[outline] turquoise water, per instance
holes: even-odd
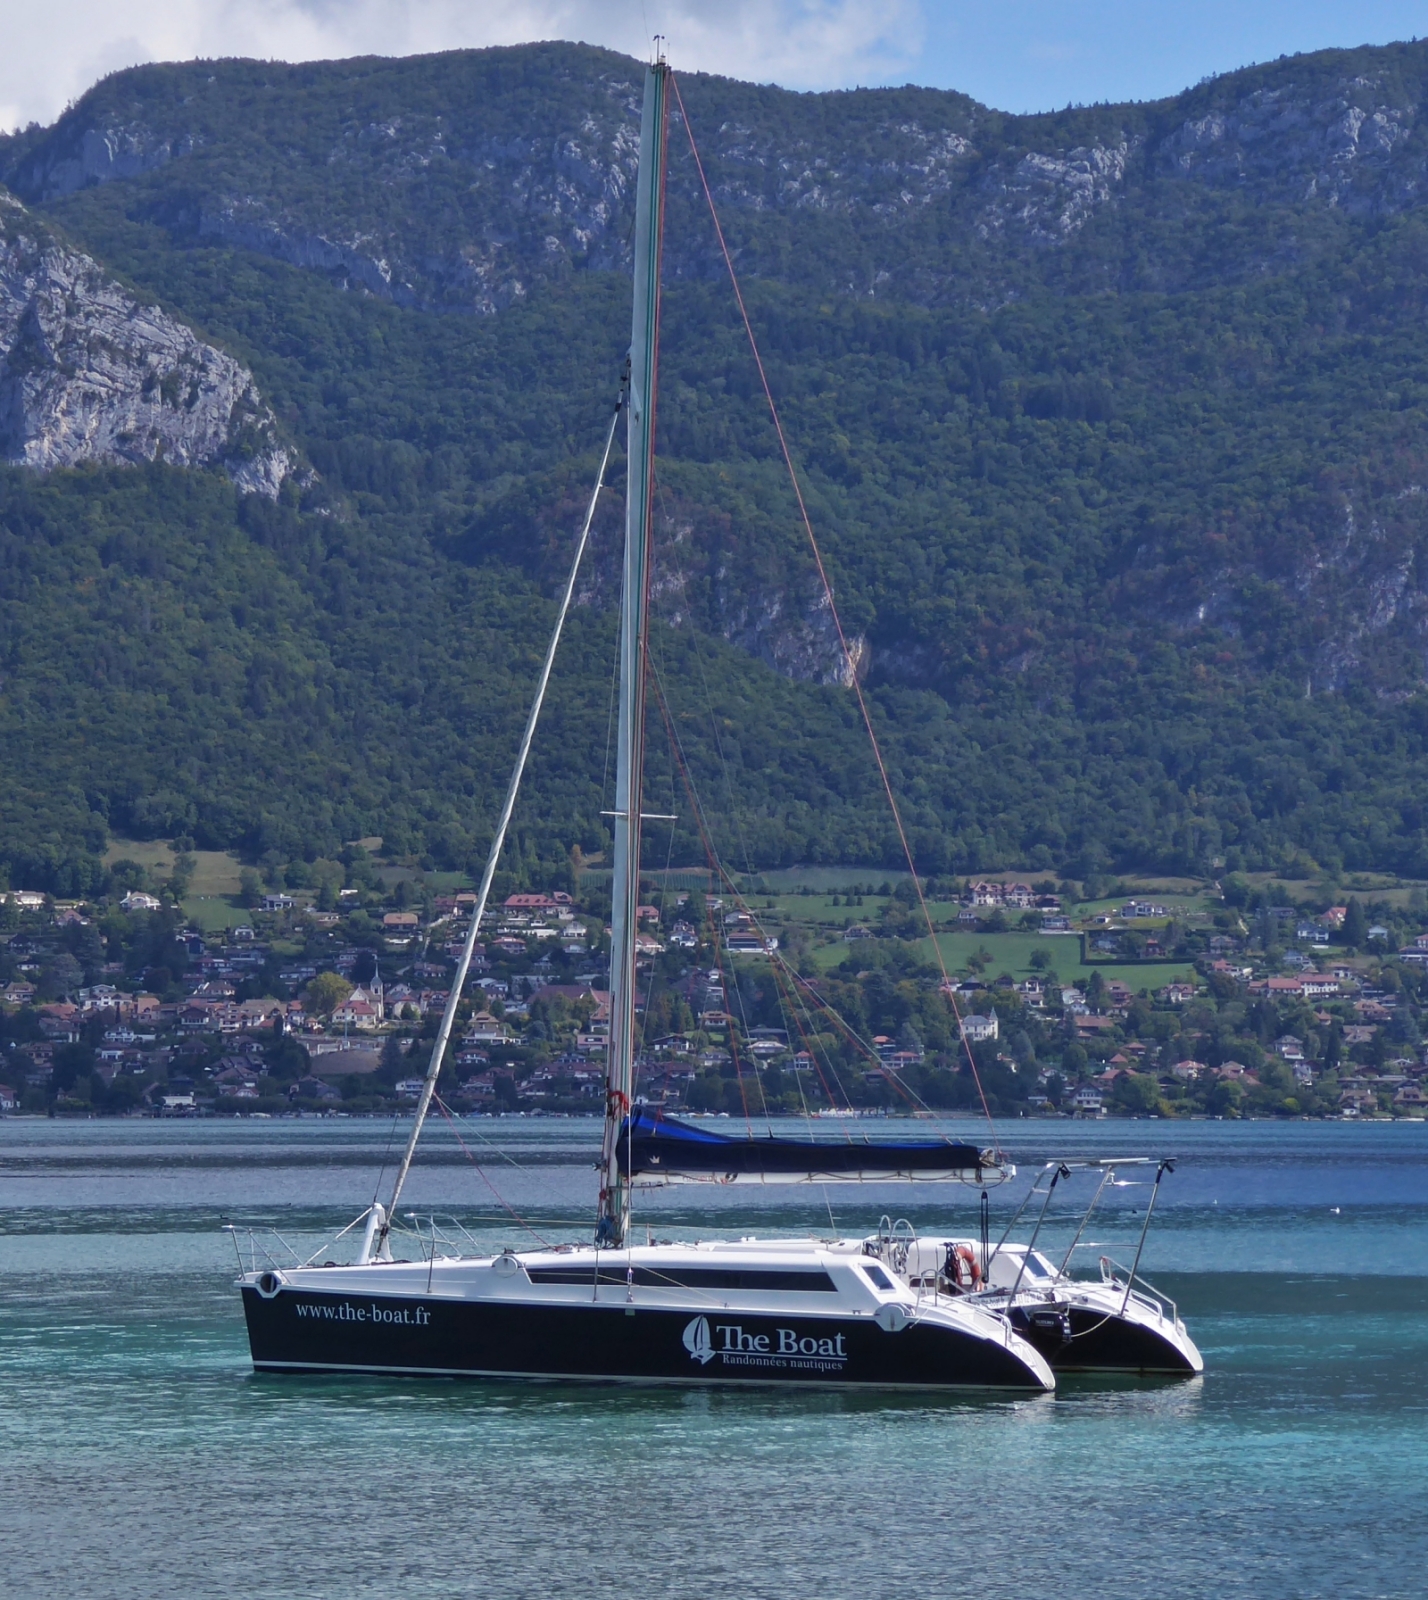
[[[1143,1266],[1176,1300],[1208,1362],[1204,1379],[1156,1385],[1065,1380],[1056,1398],[927,1400],[260,1378],[250,1372],[224,1219],[276,1226],[295,1244],[342,1225],[370,1199],[391,1130],[365,1121],[59,1124],[0,1122],[0,1499],[7,1592],[22,1596],[714,1596],[1091,1595],[1420,1596],[1428,1587],[1428,1128],[1410,1124],[1033,1125],[1006,1133],[1015,1160],[1164,1148],[1183,1159],[1164,1187]],[[594,1124],[510,1121],[460,1126],[480,1172],[440,1128],[407,1196],[413,1206],[453,1212],[485,1243],[530,1243],[490,1187],[548,1238],[572,1237],[592,1206]],[[728,1192],[702,1199],[683,1189],[644,1207],[656,1235],[829,1226],[822,1192]],[[838,1229],[864,1232],[883,1210],[928,1228],[974,1226],[966,1193],[899,1189],[832,1192]],[[1103,1250],[1128,1260],[1147,1191],[1120,1189],[1089,1231],[1086,1268]],[[998,1216],[1021,1195],[1022,1179],[994,1197]]]

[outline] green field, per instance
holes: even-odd
[[[804,887],[832,894],[855,884],[894,885],[908,880],[908,873],[873,867],[815,867],[808,866],[773,870],[750,877],[740,875],[738,879],[741,891],[748,894],[768,892],[776,896],[786,896],[791,891]]]
[[[113,836],[103,858],[106,866],[112,866],[115,862],[125,859],[133,861],[156,875],[166,875],[172,868],[173,852],[169,842],[161,840],[137,841]]]
[[[790,894],[749,894],[744,898],[757,915],[814,928],[840,931],[854,924],[875,927],[887,902],[886,896],[866,894],[861,905],[833,904],[833,892],[823,894],[808,895]],[[941,927],[954,922],[963,907],[957,902],[929,901],[928,909],[935,926]],[[1013,918],[1020,913],[1010,913]]]
[[[781,892],[770,882],[770,892],[747,892],[745,897],[755,912],[768,912],[804,925],[842,928],[854,923],[876,924],[888,899],[885,895],[865,894],[861,905],[833,904],[833,895],[838,892],[838,885],[824,885],[825,893],[799,894],[786,887]],[[1137,888],[1134,892],[1137,897],[1151,898],[1164,905],[1172,917],[1182,917],[1219,906],[1218,897],[1191,890],[1153,892]],[[1118,914],[1128,895],[1091,901],[1068,903],[1067,913],[1079,919],[1104,912]],[[965,908],[959,901],[928,901],[928,910],[936,927],[950,927]],[[1010,907],[1002,913],[1009,926],[1015,926],[1023,913]],[[812,874],[804,873],[798,881],[809,886]],[[880,884],[896,880],[886,875],[875,880]],[[868,882],[849,875],[849,882]]]
[[[476,881],[467,873],[460,871],[429,871],[412,876],[418,876],[426,887],[430,888],[434,893],[447,894],[477,886]]]
[[[1034,949],[1048,950],[1053,960],[1051,970],[1060,980],[1081,983],[1087,982],[1093,972],[1100,972],[1106,981],[1121,981],[1137,992],[1144,987],[1153,991],[1169,983],[1195,976],[1193,963],[1186,962],[1139,964],[1084,963],[1081,959],[1081,940],[1076,936],[1010,933],[994,934],[953,933],[938,936],[948,972],[962,971],[969,957],[980,948],[993,956],[984,974],[991,979],[1006,971],[1019,979],[1031,975],[1030,956]],[[930,941],[923,940],[918,948],[930,957]]]
[[[1144,988],[1153,992],[1169,983],[1194,977],[1194,965],[1182,962],[1143,964],[1084,964],[1080,957],[1080,939],[1074,936],[1025,933],[960,933],[940,934],[938,940],[949,975],[964,972],[967,960],[979,949],[992,955],[984,975],[989,980],[1008,972],[1019,981],[1034,974],[1029,960],[1034,949],[1049,951],[1053,965],[1048,971],[1064,982],[1084,984],[1094,972],[1100,972],[1106,981],[1121,981],[1136,992]],[[840,942],[814,950],[810,959],[823,970],[834,967],[861,946]],[[932,959],[931,941],[924,939],[915,948],[926,959]]]
[[[1154,892],[1136,889],[1133,898],[1152,900],[1165,906],[1173,916],[1216,908],[1222,904],[1216,894]],[[1126,894],[1112,898],[1072,903],[1067,913],[1079,919],[1102,913],[1118,914],[1131,895]]]
[[[183,900],[182,907],[185,916],[192,925],[205,935],[218,932],[244,924],[251,925],[252,913],[225,896],[190,895]]]
[[[240,877],[241,867],[237,858],[227,853],[210,851],[195,851],[194,857],[196,865],[190,887],[192,894],[211,897],[237,895],[241,887]]]
[[[195,864],[189,892],[181,904],[188,922],[206,935],[249,922],[252,914],[236,902],[241,886],[241,865],[234,855],[224,852],[199,850],[191,853]],[[173,869],[174,853],[170,842],[162,840],[142,841],[116,837],[111,840],[104,858],[107,866],[126,859],[137,863],[147,871],[156,886],[168,877]]]
[[[198,897],[237,895],[240,889],[241,865],[236,857],[226,852],[197,850],[191,853],[195,866],[190,886],[191,895]],[[111,841],[104,855],[105,864],[109,866],[122,859],[135,861],[159,881],[172,873],[174,854],[171,844],[165,840],[139,841],[115,837]]]

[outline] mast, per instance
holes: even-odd
[[[658,344],[660,254],[662,245],[668,68],[661,57],[646,71],[638,170],[628,428],[627,509],[620,638],[620,674],[612,890],[611,1017],[607,1066],[607,1090],[597,1244],[616,1248],[624,1243],[629,1219],[629,1191],[616,1157],[622,1123],[630,1110],[633,1087],[637,923],[645,698],[644,660],[646,641]]]

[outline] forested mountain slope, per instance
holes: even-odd
[[[1289,59],[1203,84],[1172,101],[1017,119],[933,90],[804,95],[701,77],[681,81],[806,484],[927,869],[1376,865],[1425,872],[1428,331],[1426,44]],[[628,333],[627,258],[639,67],[623,58],[573,45],[302,66],[229,61],[136,69],[104,81],[54,125],[0,140],[0,177],[52,235],[252,376],[294,469],[273,503],[178,465],[4,471],[0,501],[0,796],[11,872],[37,882],[79,882],[109,826],[293,856],[373,832],[442,863],[466,861],[486,831]],[[679,125],[672,128],[657,602],[662,676],[691,759],[730,833],[720,845],[757,862],[887,859],[893,844]],[[526,859],[598,846],[619,494],[609,494],[525,823]]]

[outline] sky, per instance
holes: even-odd
[[[644,57],[652,33],[664,33],[675,69],[703,70],[802,90],[909,83],[956,89],[1003,110],[1025,112],[1089,102],[1160,98],[1219,72],[1297,52],[1428,36],[1428,0],[1019,0],[44,0],[0,0],[0,129],[52,120],[107,72],[145,61],[240,55],[296,61],[366,54],[396,55],[558,38],[586,41]]]

